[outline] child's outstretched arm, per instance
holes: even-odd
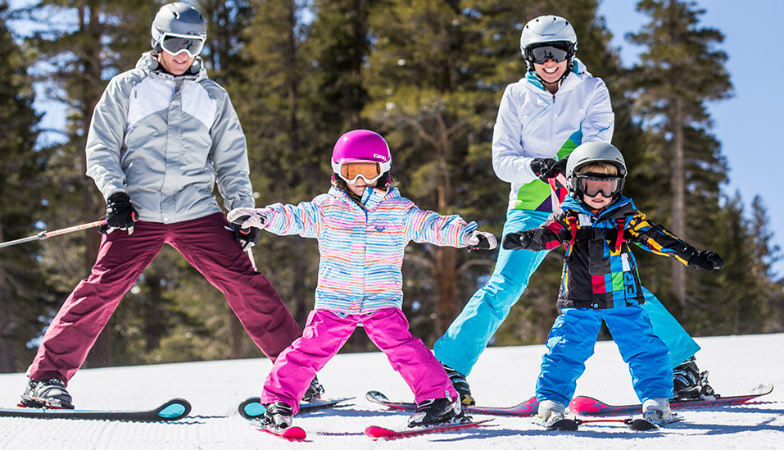
[[[408,239],[418,242],[425,242],[441,246],[464,247],[491,250],[497,246],[497,240],[493,234],[476,230],[478,226],[475,222],[466,223],[459,215],[444,216],[432,211],[422,210],[411,203],[410,207],[406,212],[405,226]]]
[[[303,237],[317,238],[323,229],[323,212],[319,205],[319,196],[311,202],[304,202],[294,205],[282,204],[278,203],[269,205],[263,208],[238,208],[228,212],[227,219],[233,223],[240,223],[244,227],[254,227],[264,229],[269,232],[280,235],[292,235],[297,234]]]
[[[540,250],[550,250],[560,245],[563,241],[571,238],[571,232],[560,219],[562,218],[563,212],[557,212],[552,214],[546,222],[537,228],[510,233],[503,237],[502,245],[504,249],[511,250],[518,250],[522,249],[539,251]]]
[[[624,237],[638,244],[643,248],[656,254],[672,257],[687,266],[695,266],[707,271],[720,270],[724,265],[723,259],[715,252],[708,250],[698,250],[680,239],[664,227],[648,220],[644,213],[637,211],[630,221],[625,230]]]

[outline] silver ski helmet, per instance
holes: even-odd
[[[520,43],[521,52],[529,71],[534,71],[532,49],[547,44],[555,45],[564,48],[567,52],[569,70],[571,69],[576,52],[578,43],[576,33],[573,27],[567,20],[562,17],[554,15],[544,15],[535,18],[526,23],[521,34]]]
[[[176,54],[184,51],[193,56],[199,55],[207,36],[207,21],[197,9],[187,3],[179,2],[174,2],[162,6],[157,13],[151,25],[151,46],[156,53],[160,53],[165,48],[169,53]]]
[[[580,144],[568,157],[565,173],[567,184],[567,188],[570,195],[577,200],[582,200],[584,192],[584,187],[582,181],[587,178],[591,179],[612,178],[621,178],[610,192],[601,192],[607,197],[617,198],[621,193],[624,185],[627,172],[625,161],[621,152],[614,146],[608,142],[602,142],[596,141]],[[600,162],[609,163],[615,165],[619,171],[617,177],[609,176],[595,176],[591,174],[575,174],[585,165]]]

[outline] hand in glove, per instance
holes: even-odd
[[[492,250],[496,248],[497,244],[497,238],[491,233],[474,230],[469,234],[464,236],[463,241],[464,245],[473,250]]]
[[[242,244],[242,250],[244,251],[252,247],[257,243],[260,234],[259,229],[264,227],[267,222],[267,212],[265,209],[247,208],[237,208],[232,210],[227,214],[227,218],[231,223],[235,239]]]
[[[504,236],[502,244],[503,248],[508,250],[512,250],[527,249],[531,243],[534,234],[534,230],[527,230],[523,231],[510,233]]]
[[[244,228],[250,228],[252,227],[262,229],[264,228],[268,220],[268,212],[266,208],[236,208],[227,213],[227,220],[234,225],[238,225]]]
[[[134,229],[134,224],[138,219],[138,214],[131,203],[128,194],[124,192],[116,192],[107,199],[107,216],[105,226],[101,226],[101,231],[106,232],[109,228],[114,228],[127,231],[129,235],[133,233]]]
[[[558,162],[551,158],[534,158],[530,164],[531,169],[538,178],[547,184],[549,178],[555,178],[560,173],[564,173],[567,161],[567,158],[562,159]]]
[[[724,262],[722,258],[715,252],[708,250],[700,250],[695,253],[689,258],[688,263],[689,266],[695,266],[707,271],[714,271],[723,268]]]

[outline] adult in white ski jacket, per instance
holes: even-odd
[[[614,116],[607,87],[601,79],[592,76],[576,57],[577,37],[572,26],[562,17],[547,15],[535,18],[526,24],[521,35],[521,51],[529,69],[525,77],[507,87],[501,101],[494,129],[492,147],[493,166],[497,177],[511,185],[507,215],[503,235],[541,226],[553,210],[555,199],[566,196],[566,187],[557,187],[552,194],[550,182],[565,169],[567,156],[581,143],[596,141],[611,142],[614,126]],[[530,277],[542,262],[548,251],[516,252],[500,248],[496,265],[490,281],[477,291],[434,347],[435,355],[445,367],[464,404],[474,404],[466,378],[493,335],[525,290]],[[668,346],[673,366],[679,365],[700,348],[651,293],[643,289],[649,312],[656,332]]]
[[[96,261],[89,276],[78,284],[48,327],[28,373],[29,380],[21,401],[26,406],[74,408],[66,385],[80,367],[123,296],[166,243],[175,248],[221,292],[255,343],[273,360],[301,334],[301,330],[266,277],[256,271],[243,249],[255,243],[259,233],[228,224],[212,192],[216,184],[229,209],[254,206],[250,181],[245,137],[226,90],[209,79],[198,55],[206,38],[207,23],[198,10],[184,3],[170,3],[160,9],[152,25],[152,52],[144,53],[134,69],[113,77],[95,108],[87,139],[87,172],[107,200],[107,221]]]

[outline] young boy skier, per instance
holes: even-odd
[[[655,424],[667,423],[674,420],[667,400],[673,396],[673,380],[667,347],[654,333],[648,314],[641,306],[644,300],[636,262],[628,244],[634,243],[657,254],[670,256],[688,266],[694,266],[710,271],[720,269],[724,263],[719,255],[709,250],[698,250],[678,238],[663,227],[650,222],[631,200],[621,194],[627,172],[622,153],[610,143],[590,142],[578,146],[570,156],[566,166],[567,187],[570,195],[541,227],[505,235],[503,247],[511,250],[522,249],[538,251],[565,245],[565,261],[557,306],[562,309],[549,334],[535,392],[539,401],[539,418],[544,425],[551,426],[564,418],[564,410],[574,393],[576,382],[585,369],[584,363],[592,354],[601,323],[605,322],[630,370],[635,391],[642,403],[643,418]]]

